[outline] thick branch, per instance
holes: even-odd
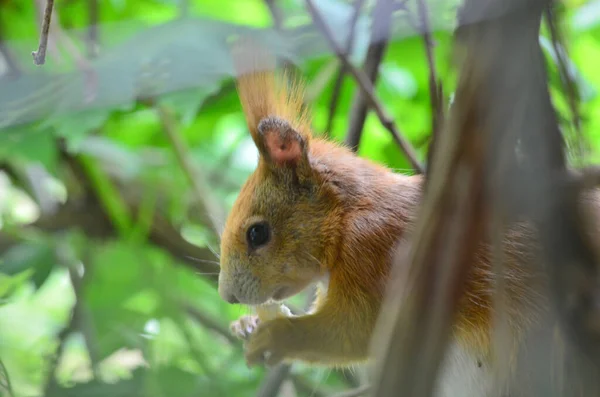
[[[112,238],[117,235],[114,227],[97,201],[91,197],[77,199],[71,199],[59,208],[57,212],[50,215],[45,215],[29,226],[47,232],[53,233],[71,229],[81,229],[88,237],[101,239]],[[195,246],[184,239],[176,228],[163,216],[155,212],[149,234],[149,239],[151,243],[164,249],[179,261],[198,272],[212,283],[216,283],[219,268],[214,255],[209,250]],[[19,242],[6,234],[0,233],[0,252]],[[130,203],[131,211],[135,211],[140,203]]]

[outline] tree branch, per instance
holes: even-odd
[[[46,6],[44,12],[42,25],[40,37],[38,50],[32,52],[34,64],[39,66],[44,64],[45,62],[46,53],[48,42],[49,31],[51,20],[54,2],[54,0],[46,0]]]
[[[206,328],[215,332],[229,341],[233,345],[240,345],[240,341],[234,336],[232,334],[229,329],[223,326],[219,322],[197,309],[188,304],[187,303],[184,307],[189,316],[201,324]]]
[[[171,144],[172,149],[181,168],[188,180],[196,196],[198,202],[203,203],[208,216],[216,233],[221,235],[224,225],[225,217],[224,210],[217,203],[212,195],[206,187],[204,176],[197,171],[189,155],[189,151],[181,137],[176,121],[168,109],[152,100],[146,99],[145,103],[153,106],[158,114],[162,124],[164,132]]]
[[[257,393],[257,397],[274,397],[278,396],[281,386],[285,381],[290,373],[291,369],[291,364],[280,364],[275,367],[269,370],[266,376],[261,383],[261,384]]]
[[[68,242],[60,241],[56,248],[57,258],[68,271],[73,290],[75,297],[75,302],[71,310],[71,317],[67,324],[58,335],[58,348],[50,363],[45,386],[44,396],[51,395],[53,390],[58,387],[55,377],[56,370],[63,354],[66,341],[70,334],[79,330],[83,334],[85,343],[89,354],[93,370],[95,374],[97,370],[98,356],[96,347],[92,333],[92,328],[89,323],[89,317],[84,305],[84,277],[90,273],[88,272],[81,278],[77,273],[76,267],[79,263],[72,249]]]
[[[329,114],[325,132],[329,137],[333,129],[333,125],[339,101],[339,97],[346,72],[346,69],[342,64],[338,71],[334,85],[329,107]],[[356,31],[356,25],[360,15],[361,10],[365,0],[355,0],[353,12],[349,22],[349,32],[344,53],[348,56],[351,54],[354,43],[354,38]]]
[[[375,86],[379,72],[379,67],[384,57],[391,31],[391,27],[393,0],[378,0],[373,11],[373,18],[371,32],[371,37],[375,39],[369,46],[365,59],[364,72],[372,85]],[[358,90],[350,109],[350,117],[349,128],[346,137],[345,144],[357,152],[367,114],[368,106],[367,100],[363,91]]]
[[[14,394],[12,384],[9,373],[8,372],[2,360],[0,358],[0,378],[4,381],[0,383],[0,386],[5,389],[9,397],[14,397]]]
[[[365,395],[371,390],[371,386],[369,385],[364,385],[354,389],[335,394],[330,396],[331,397],[356,397],[360,396]]]
[[[280,389],[282,385],[288,377],[293,364],[281,363],[269,370],[267,375],[262,382],[257,393],[257,397],[277,397]],[[314,287],[310,287],[312,288],[307,292],[306,299],[304,306],[305,310],[309,309],[314,299]]]
[[[571,77],[567,66],[567,62],[565,58],[565,50],[563,46],[561,46],[561,34],[556,23],[555,18],[554,11],[551,4],[548,4],[544,12],[546,21],[550,34],[552,42],[557,59],[557,63],[559,74],[561,81],[566,92],[571,113],[573,125],[576,133],[581,134],[581,119],[579,111],[579,100],[578,91],[575,83]],[[583,155],[583,151],[581,145],[579,148],[580,152],[579,155]]]
[[[312,0],[306,0],[307,7],[313,18],[314,22],[322,33],[344,66],[352,75],[365,95],[370,106],[374,109],[382,124],[391,133],[394,140],[404,152],[408,159],[416,170],[420,173],[424,172],[425,168],[419,161],[411,144],[403,138],[391,117],[387,114],[374,94],[374,88],[365,74],[354,67],[349,61],[343,50],[336,43],[331,32],[327,26]]]
[[[45,215],[32,224],[27,226],[50,233],[55,233],[70,229],[79,229],[89,237],[100,239],[112,238],[117,235],[114,227],[95,197],[88,194],[84,198],[71,198],[64,204],[60,206],[56,213]],[[212,284],[216,284],[219,267],[214,254],[207,249],[201,248],[190,243],[183,238],[177,229],[163,216],[157,211],[153,217],[148,238],[151,243],[163,249],[169,253],[177,260],[197,272]],[[0,233],[0,253],[19,241],[4,233]],[[136,210],[140,204],[136,202],[127,202],[132,212]]]
[[[283,25],[283,19],[281,11],[279,7],[275,4],[275,0],[264,0],[267,5],[271,14],[275,30],[279,31],[282,29]]]
[[[422,33],[428,66],[428,79],[430,98],[430,103],[432,114],[432,140],[428,154],[428,165],[431,165],[431,157],[434,149],[444,116],[442,83],[438,80],[433,47],[434,45],[430,27],[428,9],[426,4],[426,0],[418,0],[417,3],[419,16],[420,26]]]

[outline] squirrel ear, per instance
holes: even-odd
[[[259,149],[267,161],[277,166],[292,166],[296,167],[302,165],[303,163],[308,164],[307,149],[307,142],[298,131],[297,131],[286,121],[276,116],[272,116],[262,119],[259,123],[257,128],[258,132],[258,142]]]

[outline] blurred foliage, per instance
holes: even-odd
[[[60,52],[49,51],[47,65],[34,68],[30,52],[37,47],[39,27],[36,1],[0,1],[0,39],[3,43],[0,71],[0,395],[37,396],[45,391],[54,396],[254,396],[267,370],[246,368],[240,345],[226,336],[228,323],[247,310],[221,301],[215,289],[215,275],[197,269],[217,267],[218,238],[213,232],[198,191],[191,186],[158,107],[175,114],[174,133],[183,140],[184,153],[203,180],[199,187],[227,212],[256,162],[256,151],[248,135],[231,77],[232,70],[227,53],[227,37],[233,32],[264,32],[263,40],[285,51],[284,33],[257,29],[272,27],[272,15],[262,0],[98,0],[98,57],[83,66],[79,58],[86,56],[91,2],[83,0],[56,0],[56,21],[74,46],[58,41]],[[422,37],[414,34],[404,10],[395,13],[398,28],[381,65],[376,94],[424,160],[431,128],[427,62]],[[581,101],[581,130],[588,148],[572,148],[574,164],[600,161],[600,78],[594,66],[600,62],[600,2],[565,0],[561,7],[568,44],[568,71],[575,80]],[[339,63],[314,32],[294,44],[298,70],[306,78],[316,134],[325,129]],[[456,73],[451,64],[452,30],[447,18],[453,2],[431,1],[437,68],[447,103],[451,100]],[[403,172],[411,172],[410,166],[373,113],[368,115],[359,154]],[[298,396],[320,395],[349,386],[338,372],[294,364],[291,376]],[[566,135],[576,134],[568,101],[557,70],[557,57],[546,28],[539,39],[549,59],[551,91]],[[348,77],[343,83],[331,137],[343,141],[356,84]],[[283,29],[298,32],[312,23],[301,0],[276,1],[285,18]],[[321,1],[322,12],[343,36],[353,6],[342,0]],[[357,43],[351,59],[361,62],[369,42],[369,18],[366,12],[357,25]],[[155,235],[156,214],[161,214],[177,235]],[[183,250],[191,242],[207,255],[195,259]],[[62,352],[56,365],[56,382],[47,383],[56,351]],[[96,214],[85,205],[98,201],[101,217],[84,220]],[[157,97],[154,107],[136,100],[140,95]],[[61,207],[76,211],[62,216]],[[291,301],[302,307],[302,296]]]

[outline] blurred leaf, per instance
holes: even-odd
[[[24,125],[8,129],[0,130],[0,160],[38,162],[46,168],[50,173],[55,171],[58,159],[58,152],[54,141],[53,136],[49,130],[36,127],[32,125]]]
[[[102,336],[98,341],[98,348],[102,357],[106,357],[118,349],[124,347],[138,348],[143,344],[142,335],[150,313],[129,303],[134,296],[147,289],[147,280],[143,276],[148,270],[143,268],[145,264],[143,260],[145,256],[143,246],[133,245],[123,242],[115,242],[99,245],[91,252],[91,272],[90,279],[85,291],[85,298],[92,316],[96,334]]]
[[[381,65],[380,71],[382,83],[382,86],[392,94],[398,95],[407,98],[411,98],[415,96],[418,90],[417,84],[412,74],[405,70],[398,67],[391,63],[385,63]]]
[[[593,28],[597,26],[600,22],[600,1],[589,1],[577,8],[573,15],[571,20],[571,24],[574,29],[578,31],[585,31]]]
[[[74,387],[65,388],[63,387],[54,389],[48,397],[104,397],[108,395],[112,397],[148,397],[144,389],[144,383],[147,373],[145,369],[137,369],[133,371],[133,376],[129,379],[119,381],[113,384],[105,383],[98,380],[93,380],[89,382],[75,385]]]
[[[48,278],[57,260],[53,245],[45,241],[39,241],[37,242],[23,242],[8,249],[0,258],[0,270],[3,274],[10,275],[16,275],[30,269],[32,270],[31,278],[36,288],[40,288]]]
[[[87,135],[103,126],[111,113],[111,109],[90,109],[71,114],[48,118],[41,125],[42,127],[51,126],[55,131],[56,136],[66,139],[67,149],[74,152],[78,151],[82,142],[83,142]]]

